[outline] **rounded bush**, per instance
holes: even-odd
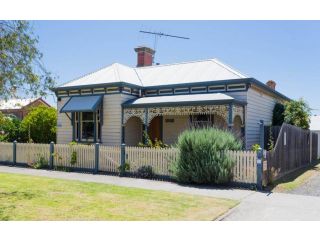
[[[180,151],[180,156],[173,168],[174,174],[178,182],[187,183],[210,184],[217,184],[226,183],[230,181],[232,177],[232,169],[234,165],[234,161],[228,157],[225,153],[226,150],[240,150],[242,146],[241,141],[239,140],[230,132],[214,128],[205,128],[201,129],[193,129],[184,131],[178,138],[178,147]]]

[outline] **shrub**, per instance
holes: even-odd
[[[256,143],[257,144],[253,144],[251,148],[251,150],[257,152],[259,150],[260,146],[260,145]]]
[[[285,122],[292,125],[305,129],[309,129],[310,120],[311,110],[307,102],[301,98],[302,99],[297,100],[293,100],[285,104],[284,119]]]
[[[138,168],[137,172],[137,176],[141,178],[153,178],[154,174],[153,171],[152,166],[148,165],[149,166],[142,166]]]
[[[77,162],[77,153],[74,149],[73,146],[77,145],[77,143],[75,142],[70,142],[69,145],[71,149],[72,153],[71,151],[71,156],[70,163],[73,167]]]
[[[29,142],[31,141],[37,143],[50,143],[51,141],[55,142],[56,140],[57,113],[56,109],[51,107],[39,106],[38,107],[32,108],[26,117],[22,120],[21,125],[21,130],[24,134],[25,140]]]
[[[48,166],[48,162],[46,158],[42,155],[38,155],[38,158],[30,164],[29,165],[34,168],[36,169],[40,169],[47,168]]]
[[[188,183],[210,184],[214,183],[218,184],[221,183],[225,183],[231,180],[232,176],[232,169],[234,165],[234,161],[227,156],[224,152],[226,150],[237,150],[241,149],[242,144],[232,133],[222,130],[214,128],[204,128],[202,129],[195,129],[187,130],[180,135],[178,139],[178,147],[180,151],[180,157],[173,167],[173,173],[179,182]]]
[[[164,144],[161,140],[155,139],[153,142],[150,138],[148,134],[144,131],[143,134],[146,143],[142,143],[140,142],[138,143],[138,147],[142,147],[159,148],[167,148],[170,147],[166,144]]]
[[[20,127],[21,121],[15,117],[6,116],[4,115],[0,112],[0,142],[12,142],[16,140],[19,141],[21,140],[21,136]]]

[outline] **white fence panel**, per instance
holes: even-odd
[[[73,145],[59,144],[55,144],[54,147],[54,167],[71,167],[83,169],[94,169],[95,165],[95,149],[94,145]],[[74,164],[72,164],[72,155],[74,155],[75,160]]]
[[[116,173],[119,172],[119,168],[121,163],[121,150],[119,146],[100,146],[99,157],[99,171],[114,172]]]
[[[168,176],[172,176],[171,167],[172,163],[177,160],[179,154],[179,150],[174,148],[167,148],[161,149],[153,148],[131,147],[126,147],[125,151],[126,153],[126,163],[128,163],[130,167],[129,173],[136,173],[139,168],[143,166],[151,166],[155,174],[159,175]]]
[[[14,161],[13,160],[13,143],[0,143],[0,161],[5,162],[9,161],[10,162]]]
[[[257,153],[253,151],[227,151],[226,154],[235,161],[235,164],[233,170],[233,180],[234,182],[247,183],[256,183],[257,181]]]
[[[50,151],[50,145],[48,144],[44,144],[24,143],[17,143],[16,146],[16,162],[19,163],[31,165],[42,158],[48,163],[49,163]]]

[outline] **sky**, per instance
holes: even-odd
[[[44,55],[43,61],[47,68],[56,76],[58,85],[99,69],[116,62],[131,66],[136,66],[136,54],[133,48],[139,45],[154,47],[154,36],[140,33],[139,30],[160,32],[191,38],[187,40],[174,38],[162,37],[157,40],[155,62],[162,64],[216,58],[245,74],[265,83],[269,80],[274,80],[277,84],[276,89],[292,99],[304,98],[313,110],[312,114],[320,114],[320,21],[32,21],[33,31],[39,38],[39,48]],[[56,105],[53,95],[46,98],[51,105]]]

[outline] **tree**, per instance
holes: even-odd
[[[21,121],[18,119],[13,117],[9,117],[4,115],[0,112],[0,141],[8,142],[12,142],[16,140],[19,141],[21,141],[21,136],[20,127]]]
[[[26,95],[45,96],[48,89],[54,86],[54,80],[51,76],[51,72],[48,72],[41,61],[42,57],[42,53],[37,48],[38,38],[33,33],[29,22],[25,21],[5,21],[1,20],[0,23],[0,98],[7,99],[13,96],[12,88],[17,90],[22,89]]]
[[[39,107],[32,108],[26,117],[22,120],[21,125],[21,129],[24,134],[25,138],[27,138],[28,142],[43,143],[49,143],[52,141],[56,142],[56,133],[57,117],[57,113],[56,109],[50,107],[42,106],[37,106]]]
[[[276,103],[273,110],[272,125],[275,126],[281,126],[283,124],[284,120],[284,113],[285,109],[284,105],[280,103]]]
[[[290,101],[285,104],[284,119],[286,123],[300,127],[304,129],[309,129],[311,110],[308,104],[301,98],[298,100],[294,100]]]

